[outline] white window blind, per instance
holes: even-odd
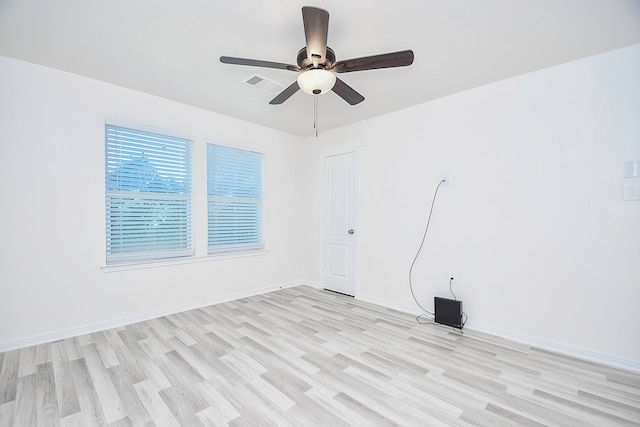
[[[191,201],[192,197],[192,157],[190,140],[106,124],[105,129],[106,237],[107,264],[112,264],[172,258],[192,255]]]
[[[240,252],[263,249],[264,245],[262,227],[263,158],[263,154],[250,151],[216,145],[207,144],[207,182],[208,204],[208,242],[209,254]]]

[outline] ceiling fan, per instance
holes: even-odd
[[[297,66],[275,62],[224,56],[220,56],[221,63],[249,66],[272,68],[299,72],[298,79],[269,102],[273,105],[281,104],[289,98],[300,89],[307,93],[315,95],[323,94],[331,90],[351,105],[356,105],[364,100],[363,96],[340,79],[336,77],[336,73],[343,73],[376,69],[408,66],[413,63],[414,55],[412,50],[407,50],[352,59],[336,62],[335,52],[327,45],[329,14],[326,10],[314,7],[306,6],[302,8],[302,14],[306,44],[297,54]]]

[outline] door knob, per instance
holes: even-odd
[[[354,234],[354,230],[353,229],[349,229],[348,232],[348,234],[352,235]]]

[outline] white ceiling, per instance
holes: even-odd
[[[0,0],[0,54],[82,75],[299,135],[313,134],[313,97],[299,91],[281,106],[267,104],[275,96],[241,82],[256,72],[287,87],[298,75],[289,71],[220,64],[219,57],[223,55],[258,59],[295,64],[297,51],[305,44],[300,7],[309,3],[296,0],[265,1],[258,0]],[[318,0],[309,4],[329,10],[330,16],[328,45],[334,49],[338,60],[409,49],[415,52],[415,63],[409,67],[340,74],[344,81],[365,96],[365,102],[352,107],[332,92],[319,97],[319,126],[321,131],[337,127],[514,76],[640,42],[640,0],[395,0],[346,1],[342,0]]]

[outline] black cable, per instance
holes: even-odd
[[[452,289],[452,280],[454,280],[453,276],[452,278],[451,276],[449,282],[450,291],[453,296],[455,301],[457,301],[457,298],[455,294]]]
[[[443,178],[438,184],[435,190],[430,209],[425,229],[421,243],[419,248],[414,258],[409,271],[409,284],[411,293],[414,300],[417,305],[425,312],[433,317],[435,316],[435,314],[424,308],[418,301],[413,290],[412,281],[412,272],[416,261],[424,245],[429,225],[434,207],[435,202],[438,190],[445,181]],[[427,317],[426,315],[422,314],[415,319],[419,323],[423,323],[419,320],[422,316]]]
[[[464,335],[463,329],[468,319],[468,318],[467,314],[463,312],[464,313],[462,313],[465,318],[460,327],[461,328],[452,327],[453,330],[460,333],[460,335]]]
[[[453,328],[460,332],[460,334],[463,334],[462,330],[464,327],[468,319],[468,315],[464,312],[462,314],[464,317],[464,321],[462,321],[460,328]],[[455,279],[452,277],[450,277],[449,285],[451,294],[453,295],[455,301],[456,300],[457,302],[457,298],[455,294],[452,289],[452,281]]]
[[[421,314],[416,317],[416,322],[420,324],[427,324],[434,323],[434,319],[424,314]],[[421,320],[422,318],[426,319],[426,321]]]

